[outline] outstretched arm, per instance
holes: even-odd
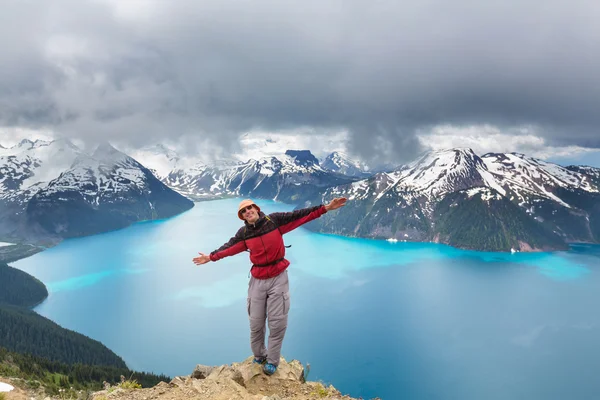
[[[284,234],[291,231],[296,228],[319,217],[329,211],[337,209],[345,205],[346,198],[336,198],[329,203],[323,206],[324,205],[297,210],[292,212],[276,213],[270,214],[271,217],[279,227],[280,232]]]
[[[235,255],[247,249],[244,239],[244,227],[242,227],[230,240],[218,249],[210,253],[209,255],[199,252],[200,256],[193,258],[193,262],[197,265],[201,265],[206,263],[210,261],[216,261],[222,258]]]

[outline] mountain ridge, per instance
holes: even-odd
[[[320,204],[339,196],[347,196],[351,203],[336,217],[328,216],[313,224],[318,231],[361,237],[414,241],[438,241],[459,247],[499,251],[565,249],[569,242],[599,243],[600,239],[600,169],[587,166],[562,166],[517,153],[489,153],[479,156],[471,148],[457,148],[425,152],[409,164],[387,172],[378,172],[365,176],[356,172],[358,166],[340,153],[331,153],[328,161],[337,163],[327,168],[308,150],[287,150],[283,155],[263,157],[242,162],[231,161],[208,165],[200,162],[188,167],[176,153],[165,146],[155,145],[151,158],[138,161],[106,143],[100,145],[90,157],[64,141],[62,150],[73,163],[50,182],[34,182],[44,166],[42,158],[32,156],[32,149],[50,148],[53,142],[25,141],[12,148],[21,151],[19,157],[8,155],[6,148],[0,155],[0,200],[6,208],[12,207],[13,213],[0,214],[0,228],[24,213],[21,205],[26,204],[27,218],[41,223],[31,231],[63,233],[62,223],[47,221],[45,199],[55,195],[51,202],[54,210],[62,210],[63,225],[69,214],[61,204],[71,204],[82,210],[77,219],[83,220],[104,204],[121,200],[123,211],[102,219],[113,222],[102,228],[125,226],[135,220],[155,218],[155,206],[147,198],[148,192],[165,190],[143,190],[149,181],[158,188],[160,183],[184,196],[197,201],[231,197],[250,197],[276,200],[297,205]],[[447,224],[462,226],[473,221],[460,222],[458,210],[464,208],[463,201],[479,212],[482,221],[498,220],[504,236],[502,240],[494,238],[495,246],[480,246],[473,227],[473,238],[455,241],[460,232]],[[133,211],[126,206],[130,197],[150,206]],[[75,235],[92,234],[94,229],[78,229]],[[503,197],[517,207],[496,203]],[[439,214],[442,209],[454,216],[448,219]],[[521,224],[510,223],[509,218],[517,218]],[[540,242],[535,239],[536,234],[545,239]],[[492,237],[482,228],[480,234]]]
[[[493,251],[515,251],[565,250],[568,242],[585,241],[597,243],[600,239],[597,222],[600,218],[600,189],[590,176],[558,165],[524,156],[511,156],[489,153],[483,157],[478,156],[470,149],[457,148],[428,152],[410,164],[390,173],[379,174],[344,186],[328,188],[320,197],[306,199],[304,205],[321,203],[332,197],[345,196],[355,204],[339,211],[339,218],[324,217],[316,222],[313,229],[328,233],[338,233],[352,236],[411,241],[429,241],[449,244],[463,248]],[[441,218],[439,206],[447,196],[455,197],[454,208],[460,204],[456,199],[466,200],[471,198],[464,195],[465,191],[480,187],[495,191],[493,196],[479,196],[469,201],[474,210],[476,202],[484,203],[490,212],[492,208],[490,201],[498,194],[519,208],[514,208],[507,205],[503,209],[506,214],[492,213],[501,224],[504,237],[500,240],[492,240],[484,228],[483,219],[478,221],[466,213],[461,220],[454,221],[458,228],[469,222],[479,223],[483,228],[473,230],[471,237],[457,240],[458,231],[447,226],[449,220]],[[491,242],[482,246],[479,235],[489,236]],[[511,217],[523,222],[519,227],[509,222]],[[545,239],[540,241],[536,240],[536,234]],[[447,213],[451,209],[441,206]],[[519,162],[519,169],[513,166]]]
[[[0,238],[36,243],[55,243],[63,238],[103,232],[124,227],[137,221],[170,217],[193,207],[193,202],[180,195],[162,183],[146,168],[140,163],[106,143],[100,144],[91,155],[86,154],[67,140],[23,142],[4,151],[0,158]]]

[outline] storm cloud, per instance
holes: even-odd
[[[367,158],[383,155],[400,161],[412,158],[422,145],[416,134],[440,125],[465,126],[483,124],[509,129],[520,126],[534,126],[549,145],[572,145],[599,148],[600,96],[600,3],[588,1],[507,1],[503,2],[443,1],[318,1],[286,2],[271,0],[239,1],[216,0],[196,1],[108,1],[56,0],[51,2],[2,0],[0,22],[0,126],[49,129],[75,138],[121,140],[133,145],[150,144],[168,138],[235,148],[239,134],[252,129],[288,131],[308,127],[315,131],[347,130],[350,150]]]

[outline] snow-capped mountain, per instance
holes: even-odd
[[[339,217],[327,216],[319,221],[320,230],[358,236],[394,238],[398,240],[437,241],[466,247],[494,250],[558,248],[565,247],[565,241],[600,241],[600,226],[595,227],[593,220],[600,217],[600,191],[591,169],[570,169],[518,154],[487,154],[480,158],[471,149],[453,149],[427,153],[406,167],[390,173],[380,173],[352,184],[330,188],[322,195],[310,201],[316,203],[335,196],[347,196],[351,201],[340,213]],[[491,226],[498,228],[492,233],[484,231]]]
[[[367,166],[359,161],[353,159],[345,153],[336,151],[331,153],[322,161],[321,166],[327,170],[345,175],[362,178],[372,175]]]
[[[38,187],[46,183],[57,176],[71,165],[81,152],[76,146],[66,139],[60,139],[52,141],[37,140],[33,142],[25,139],[18,144],[10,148],[2,148],[0,152],[0,200],[23,202],[28,200]]]
[[[133,158],[142,162],[146,167],[152,171],[154,175],[160,179],[165,178],[172,171],[181,168],[185,162],[180,155],[173,150],[162,144],[158,144],[131,151],[129,155]]]
[[[61,139],[53,141],[38,140],[34,142],[25,139],[13,147],[0,149],[0,235],[8,237],[20,237],[31,236],[31,232],[24,226],[26,221],[25,210],[29,201],[38,190],[46,185],[48,181],[56,177],[70,165],[81,153],[77,147],[67,140]]]
[[[50,142],[25,140],[10,149],[3,148],[0,158],[0,236],[20,238],[38,239],[46,237],[64,237],[84,235],[124,227],[135,221],[168,217],[192,207],[193,203],[165,186],[148,170],[136,161],[107,144],[99,146],[90,157],[67,140],[57,140]]]
[[[27,214],[29,223],[36,223],[47,231],[64,237],[85,235],[124,227],[141,220],[151,220],[169,217],[193,207],[193,203],[164,185],[146,168],[135,160],[106,143],[99,146],[91,156],[79,156],[70,168],[37,192],[28,203]]]
[[[557,188],[570,189],[579,189],[589,192],[598,192],[597,185],[593,183],[591,177],[581,172],[573,171],[561,166],[516,153],[506,154],[499,154],[489,153],[482,157],[487,168],[491,173],[501,188],[495,188],[504,195],[510,193],[514,200],[520,203],[529,203],[531,196],[539,197],[555,201],[566,207],[571,207],[566,201],[558,197]]]
[[[208,199],[226,196],[249,196],[295,202],[300,194],[315,193],[327,187],[350,182],[351,178],[325,170],[319,166],[318,160],[307,150],[300,151],[288,150],[284,155],[276,157],[268,157],[241,163],[229,162],[214,166],[199,164],[187,169],[174,170],[163,181],[169,186],[183,194],[196,199]]]
[[[597,186],[595,187],[600,187],[600,168],[598,168],[587,166],[576,166],[573,165],[566,167],[569,171],[573,171],[584,175],[589,178],[590,182]]]
[[[370,178],[353,183],[347,197],[352,200],[364,200],[369,199],[376,203],[386,196],[399,197],[408,204],[417,203],[424,213],[428,215],[432,213],[436,202],[449,193],[474,187],[485,186],[494,186],[495,182],[481,158],[469,149],[455,149],[446,151],[432,151],[422,156],[407,166],[397,171],[379,173]]]

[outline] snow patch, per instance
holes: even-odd
[[[477,194],[480,194],[482,200],[486,201],[495,200],[501,200],[502,196],[486,187],[477,187],[475,188],[471,188],[466,191],[468,198],[470,198]]]
[[[14,390],[14,388],[13,386],[3,382],[0,382],[0,392],[9,392],[13,390]]]

